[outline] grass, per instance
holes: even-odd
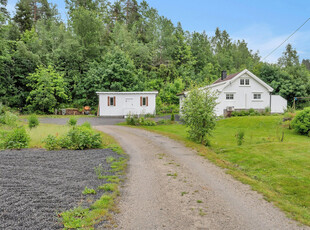
[[[30,142],[29,147],[32,148],[44,148],[44,143],[42,143],[42,140],[46,138],[49,134],[58,136],[62,136],[68,132],[70,128],[70,127],[66,125],[62,125],[48,124],[41,123],[35,128],[29,129],[27,125],[24,126],[27,127],[27,131],[29,134],[31,139]]]
[[[96,191],[94,189],[88,188],[87,185],[82,193],[84,195],[92,194],[96,194]]]
[[[282,123],[282,116],[260,116],[256,117],[238,117],[220,120],[210,140],[211,147],[207,147],[193,142],[187,139],[186,128],[182,125],[178,124],[170,125],[161,125],[142,128],[159,133],[182,142],[187,146],[197,150],[199,154],[207,158],[216,164],[224,168],[227,168],[229,173],[241,181],[250,185],[253,189],[262,193],[267,201],[271,201],[277,206],[286,212],[287,216],[310,226],[310,141],[309,137],[299,135],[293,130],[287,129],[288,125]],[[242,145],[238,145],[236,134],[241,131],[245,133]],[[284,134],[283,143],[281,140]]]

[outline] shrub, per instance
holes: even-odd
[[[84,126],[80,126],[78,127],[73,127],[68,133],[65,137],[61,138],[60,142],[60,146],[63,148],[78,150],[89,149],[94,148],[98,148],[101,146],[102,142],[101,137],[99,133],[96,133],[91,129]]]
[[[13,127],[15,127],[17,124],[18,119],[17,115],[14,114],[8,111],[7,111],[3,113],[4,114],[0,116],[0,123]]]
[[[169,120],[174,121],[175,121],[175,116],[173,112],[171,115],[171,119]]]
[[[243,143],[244,139],[244,135],[245,135],[244,131],[238,131],[235,136],[236,136],[237,142],[237,143],[240,147]]]
[[[30,129],[31,129],[38,126],[39,125],[39,121],[37,116],[34,114],[33,114],[29,116],[28,121],[28,125]]]
[[[3,147],[7,149],[16,149],[27,148],[29,144],[30,138],[26,131],[24,127],[19,127],[21,128],[17,128],[7,133],[7,134],[4,139],[3,143]]]
[[[92,127],[90,123],[89,122],[85,122],[80,126],[83,127],[91,129]]]
[[[128,115],[126,118],[126,123],[127,125],[140,126],[140,125],[143,126],[155,126],[156,124],[156,122],[148,118],[146,119],[143,117],[138,118],[138,116],[136,115]]]
[[[45,146],[47,150],[60,150],[61,148],[60,143],[59,145],[59,140],[57,140],[57,137],[52,135],[48,135],[48,137],[42,141],[44,142],[42,143],[45,143]]]
[[[298,114],[295,117],[292,122],[292,127],[299,133],[303,135],[307,135],[310,136],[310,107],[309,107],[307,108],[306,108]]]
[[[208,137],[210,135],[216,124],[216,117],[215,110],[217,95],[207,90],[202,90],[194,88],[183,101],[182,114],[182,118],[185,124],[188,128],[189,137],[193,140],[201,143],[207,145],[209,144]]]
[[[69,126],[75,126],[77,123],[77,119],[73,117],[72,117],[67,121],[69,122],[67,122]]]

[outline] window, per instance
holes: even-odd
[[[249,79],[240,79],[240,85],[251,85],[249,83]]]
[[[234,94],[228,93],[226,95],[226,100],[233,100],[234,98]]]
[[[254,93],[253,95],[253,99],[256,100],[260,100],[261,98],[261,94],[259,93]]]
[[[140,106],[148,106],[148,97],[140,97]]]
[[[116,97],[115,96],[113,97],[108,97],[108,106],[116,106]]]

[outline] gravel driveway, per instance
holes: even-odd
[[[100,164],[108,171],[110,168],[105,159],[110,156],[118,158],[118,154],[108,149],[104,149],[77,151],[49,151],[41,150],[25,149],[21,150],[0,151],[0,229],[36,229],[40,230],[45,229],[58,229],[62,227],[57,218],[57,213],[76,207],[80,204],[88,206],[82,193],[85,187],[95,188],[105,182],[102,180],[98,180],[93,168]],[[97,195],[91,195],[94,200],[99,198],[101,194],[97,193]]]
[[[248,186],[234,179],[220,168],[201,157],[197,153],[177,142],[157,134],[138,129],[118,126],[101,126],[96,128],[115,137],[129,155],[130,159],[128,163],[129,169],[128,178],[122,193],[122,199],[120,203],[120,213],[117,217],[118,229],[135,230],[155,229],[188,230],[194,229],[225,230],[243,229],[248,230],[277,230],[310,229],[305,226],[299,226],[297,222],[289,219],[277,208],[263,199],[263,197]]]

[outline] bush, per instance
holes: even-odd
[[[175,116],[173,112],[171,115],[171,119],[169,120],[174,121],[175,121]]]
[[[15,127],[17,124],[18,119],[17,115],[14,114],[8,111],[7,111],[3,113],[4,114],[0,116],[0,123],[13,127]]]
[[[72,117],[68,120],[67,124],[70,126],[75,126],[77,123],[77,119],[73,117]]]
[[[299,133],[303,135],[307,135],[310,136],[310,107],[309,107],[307,108],[306,108],[298,114],[295,117],[292,122],[292,127]]]
[[[63,148],[71,149],[76,150],[81,150],[85,149],[98,148],[101,146],[102,142],[101,137],[99,133],[93,133],[95,132],[91,129],[84,126],[80,126],[78,127],[74,127],[70,130],[66,136],[60,139],[60,146]]]
[[[89,122],[85,122],[80,126],[83,127],[91,129],[92,127],[90,123]]]
[[[43,140],[43,143],[45,143],[45,146],[47,150],[60,150],[61,148],[59,141],[56,136],[50,135],[49,134],[47,138]]]
[[[144,117],[137,118],[139,117],[136,115],[128,115],[126,119],[126,123],[127,125],[140,126],[140,125],[143,126],[155,126],[156,124],[156,122],[152,120],[147,118],[146,120]]]
[[[32,115],[30,115],[28,119],[28,125],[30,129],[31,129],[38,126],[39,125],[39,121],[37,116],[34,114]]]
[[[217,105],[216,98],[217,100],[217,95],[209,90],[201,90],[197,88],[191,90],[187,97],[183,101],[182,114],[182,118],[185,124],[188,128],[189,137],[193,140],[202,144],[209,145],[208,135],[209,137],[213,129],[215,128],[216,122],[215,106]]]
[[[244,135],[245,135],[244,131],[241,131],[237,132],[235,136],[236,136],[237,142],[237,143],[240,147],[243,143],[244,139]]]
[[[21,128],[17,128],[7,133],[7,135],[5,135],[3,143],[3,147],[6,149],[16,149],[27,148],[29,144],[30,138],[26,131],[24,127],[19,127]]]

